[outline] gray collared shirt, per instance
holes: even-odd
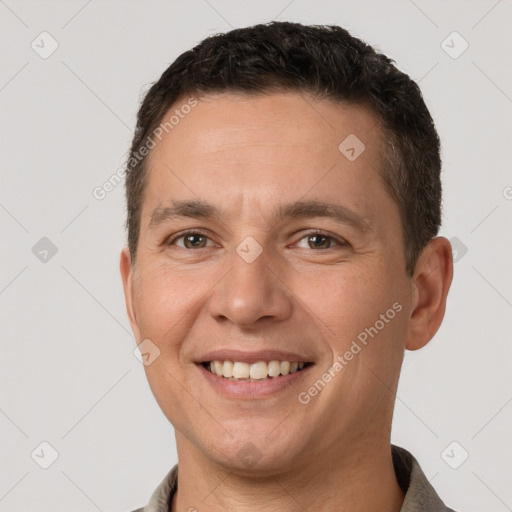
[[[400,512],[455,512],[444,504],[424,474],[415,458],[405,449],[392,445],[392,455],[394,467],[398,482],[405,493],[405,498]],[[132,512],[169,512],[172,499],[177,489],[177,464],[166,476],[153,493],[148,504],[144,508],[140,508]]]

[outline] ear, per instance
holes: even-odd
[[[414,296],[406,343],[406,348],[410,350],[416,350],[426,345],[433,337],[441,325],[445,312],[447,295],[453,278],[453,261],[451,244],[445,237],[437,237],[430,241],[421,253],[413,276]]]
[[[138,327],[135,311],[134,302],[134,270],[131,264],[131,255],[128,247],[124,247],[121,252],[120,259],[120,271],[123,284],[126,308],[131,327],[137,342],[140,340],[140,331]]]

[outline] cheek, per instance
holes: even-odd
[[[390,287],[385,273],[378,269],[366,270],[359,268],[350,269],[348,265],[336,271],[330,270],[318,275],[313,282],[297,282],[296,287],[301,298],[307,305],[307,310],[311,311],[316,317],[324,322],[333,336],[339,337],[340,340],[350,338],[358,334],[361,330],[374,324],[379,318],[380,314],[392,307],[397,295]]]
[[[160,266],[145,272],[139,279],[136,291],[136,313],[141,334],[145,338],[149,338],[163,350],[178,343],[185,335],[194,319],[194,311],[204,293],[203,289],[204,283],[189,273],[181,273],[169,267]]]
[[[383,267],[378,266],[363,268],[351,269],[347,266],[336,272],[330,270],[317,282],[317,286],[308,286],[300,289],[300,296],[306,305],[305,311],[313,311],[312,320],[324,333],[334,359],[347,353],[346,360],[351,359],[349,374],[360,368],[367,378],[368,367],[387,380],[395,371],[403,356],[403,347],[406,328],[406,319],[405,306],[402,302],[397,280]]]

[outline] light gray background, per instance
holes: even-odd
[[[91,194],[122,166],[130,142],[140,96],[174,59],[209,34],[273,19],[341,25],[394,58],[398,66],[419,81],[443,142],[445,201],[443,235],[460,240],[468,250],[457,262],[445,322],[432,343],[423,350],[406,355],[394,419],[393,442],[411,450],[446,503],[463,512],[512,510],[512,444],[509,437],[512,422],[511,341],[512,276],[510,271],[512,219],[511,130],[512,121],[511,2],[507,0],[457,1],[246,1],[222,0],[166,1],[28,1],[0,0],[0,33],[2,49],[0,78],[2,186],[0,190],[1,254],[0,295],[2,357],[0,371],[0,421],[1,437],[0,508],[3,512],[60,511],[127,511],[144,504],[176,459],[173,431],[150,393],[141,364],[133,355],[135,344],[127,321],[118,268],[119,251],[124,242],[124,190],[121,184],[100,201]],[[470,46],[458,59],[448,55],[440,44],[456,30]],[[42,237],[48,237],[59,251],[42,263],[31,250]],[[37,37],[46,30],[60,47],[45,60],[31,48],[32,41],[48,50],[51,42]],[[42,443],[46,440],[59,454],[48,470],[37,465],[48,461],[52,451]],[[456,37],[446,40],[454,54],[464,42]],[[457,470],[450,467],[461,462],[466,450],[470,456]]]

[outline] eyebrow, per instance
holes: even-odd
[[[272,216],[276,223],[286,219],[298,219],[319,217],[328,218],[340,223],[346,224],[362,232],[371,232],[370,222],[364,217],[345,206],[338,204],[312,200],[300,200],[290,203],[277,206],[274,210]],[[163,207],[157,206],[151,214],[151,219],[147,229],[150,230],[155,229],[162,224],[169,221],[181,218],[208,219],[223,218],[222,211],[215,206],[205,201],[171,200],[172,206]]]

